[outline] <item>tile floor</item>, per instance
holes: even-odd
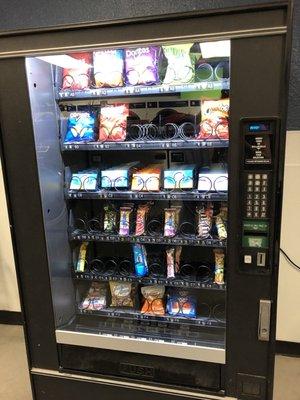
[[[24,340],[22,327],[18,326],[0,325],[0,400],[32,400],[27,365]],[[276,356],[275,379],[275,387],[273,400],[300,400],[300,358]]]

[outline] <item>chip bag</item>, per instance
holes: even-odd
[[[75,62],[76,68],[63,68],[62,89],[65,90],[69,89],[72,90],[81,90],[89,88],[91,71],[92,57],[92,53],[73,53],[68,56],[78,60],[78,63]]]
[[[99,141],[124,141],[126,138],[127,118],[129,114],[129,109],[127,104],[122,104],[120,105],[114,105],[103,107],[101,109],[100,116],[99,137]]]
[[[111,302],[110,306],[113,307],[133,307],[133,300],[132,285],[131,283],[123,282],[114,282],[112,281],[108,284],[110,284],[111,298]]]
[[[148,46],[150,47],[128,48],[125,51],[125,69],[126,85],[151,85],[159,83],[158,68],[158,60],[160,49],[160,47],[154,46]]]
[[[165,287],[162,285],[154,285],[152,286],[145,286],[141,288],[141,292],[143,296],[144,300],[141,311],[141,313],[145,314],[154,315],[164,315],[165,313],[164,303],[163,299],[165,291]]]
[[[65,138],[65,143],[76,142],[87,142],[95,140],[94,128],[95,122],[95,118],[93,114],[88,112],[72,112],[69,117],[67,127],[67,132]]]
[[[182,316],[192,318],[196,318],[196,300],[195,296],[191,295],[187,291],[179,289],[171,289],[167,295],[167,304],[166,308],[169,315],[176,316]]]
[[[190,54],[190,50],[194,43],[185,43],[187,44],[168,45],[162,46],[164,54],[168,61],[168,64],[165,76],[163,82],[165,84],[176,84],[189,83],[194,81],[195,73],[195,67],[191,60]]]
[[[100,310],[106,307],[107,301],[107,290],[105,284],[97,282],[93,282],[85,298],[80,305],[79,308],[85,310],[93,310],[95,311]]]
[[[124,49],[112,49],[110,50],[100,50],[93,53],[94,71],[94,75],[95,85],[97,88],[104,87],[118,87],[123,86],[124,55]]]
[[[228,124],[229,112],[229,98],[225,99],[206,101],[206,100],[201,102],[201,120],[200,129],[197,139],[214,139],[229,140],[229,128]]]

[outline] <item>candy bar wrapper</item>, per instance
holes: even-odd
[[[94,125],[95,127],[95,117],[93,113],[85,112],[72,112],[69,116],[67,126],[67,130],[64,142],[66,143],[77,142],[87,142],[95,140]]]
[[[150,205],[148,204],[144,204],[146,205],[139,205],[137,210],[136,219],[136,223],[135,234],[136,236],[140,236],[145,234],[146,226],[146,219],[150,209]]]
[[[135,267],[135,271],[136,275],[140,277],[147,276],[148,274],[147,254],[146,251],[145,246],[140,244],[133,244],[134,261]]]
[[[215,257],[215,275],[214,282],[218,284],[224,284],[224,269],[225,255],[223,251],[219,249],[214,249]]]
[[[120,215],[119,234],[121,236],[128,236],[130,232],[130,216],[132,212],[133,209],[134,208],[125,206],[120,208]]]
[[[110,205],[108,205],[104,207],[104,232],[107,233],[112,233],[116,231],[117,221],[117,213],[115,209]]]
[[[73,53],[68,55],[74,59],[74,64],[75,64],[73,68],[64,68],[63,71],[62,90],[83,90],[89,88],[92,59],[92,53]]]
[[[176,235],[177,229],[177,210],[174,208],[167,208],[169,209],[165,209],[165,215],[164,232],[164,236],[169,237],[173,237]]]
[[[208,203],[207,205],[203,205],[198,208],[197,209],[197,219],[198,235],[201,239],[205,239],[210,237],[210,232],[212,227],[213,217],[213,207],[212,203]]]
[[[141,288],[141,292],[144,298],[143,307],[142,305],[141,313],[145,314],[154,315],[164,315],[165,313],[164,303],[163,299],[165,291],[165,287],[162,285],[156,285],[154,286],[145,286]]]
[[[224,221],[222,217],[222,214],[218,214],[215,219],[216,226],[218,234],[219,239],[222,240],[226,239],[227,237],[227,230]]]
[[[175,250],[175,272],[176,274],[179,273],[180,267],[180,261],[182,250],[182,246],[177,246]]]
[[[167,296],[167,304],[166,308],[169,315],[176,316],[182,316],[192,318],[196,318],[196,298],[192,295],[185,291],[178,289],[170,290]]]
[[[162,46],[164,54],[168,61],[168,65],[163,83],[166,84],[174,84],[189,83],[194,81],[195,73],[195,67],[192,63],[190,55],[190,50],[194,43],[188,43],[184,44],[170,45]]]
[[[125,51],[125,67],[126,85],[151,85],[159,83],[158,68],[158,59],[160,51],[160,47],[154,46],[148,46],[150,47],[128,48]]]
[[[107,302],[107,293],[106,286],[102,283],[97,282],[93,282],[84,301],[81,304],[79,308],[86,310],[100,310],[106,308]]]
[[[76,271],[78,272],[82,272],[85,270],[86,260],[86,256],[88,244],[88,242],[83,242],[80,247],[79,252],[78,259],[76,267]]]
[[[123,80],[124,58],[124,49],[111,49],[109,50],[100,50],[93,53],[94,71],[95,87],[118,87],[123,86]]]
[[[99,131],[99,141],[123,141],[126,139],[127,119],[129,112],[128,104],[122,104],[120,105],[114,105],[102,107],[100,112]]]
[[[112,281],[108,284],[110,284],[111,298],[111,302],[110,306],[113,307],[133,307],[133,300],[132,285],[131,283],[123,282],[116,282]]]
[[[175,248],[170,248],[166,250],[167,268],[167,278],[174,278],[175,276],[175,260],[174,258]]]
[[[228,125],[229,111],[229,98],[225,99],[206,101],[206,100],[201,102],[201,118],[200,131],[197,139],[220,139],[224,140],[229,139],[229,129]]]

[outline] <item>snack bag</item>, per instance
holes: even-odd
[[[212,203],[206,203],[208,204],[203,204],[199,207],[196,209],[197,215],[197,220],[198,236],[202,239],[206,239],[210,237],[210,232],[212,227],[213,217],[213,207]]]
[[[179,273],[180,269],[180,263],[182,248],[182,246],[177,246],[175,249],[175,272],[176,274]]]
[[[201,102],[201,119],[200,130],[197,139],[218,139],[225,140],[229,139],[229,129],[228,125],[229,113],[229,98],[224,99],[207,101],[206,100]]]
[[[172,248],[166,249],[167,271],[167,278],[174,278],[175,276],[175,249],[174,247]]]
[[[144,300],[141,311],[142,314],[156,315],[164,315],[165,313],[164,304],[163,299],[165,291],[165,287],[162,285],[155,285],[151,286],[145,286],[141,288],[141,292],[144,298]]]
[[[177,210],[174,206],[173,208],[166,208],[165,211],[165,215],[164,232],[164,236],[169,237],[173,237],[176,235],[177,231],[177,225],[178,227],[177,221],[178,217],[177,216]]]
[[[129,48],[125,49],[125,69],[126,85],[153,85],[159,83],[158,68],[158,59],[159,55],[160,47],[154,46],[147,47]]]
[[[113,307],[133,307],[133,302],[132,285],[131,283],[123,282],[112,282],[112,281],[108,284],[110,284],[111,298],[111,302],[110,306]]]
[[[93,52],[94,72],[95,85],[97,88],[106,87],[116,87],[123,86],[123,80],[124,58],[124,49],[111,49],[109,50],[101,50]]]
[[[119,231],[119,235],[122,236],[128,236],[130,233],[130,216],[132,212],[133,208],[134,207],[128,206],[123,206],[125,207],[120,207],[120,216]]]
[[[138,236],[144,235],[146,230],[146,219],[149,212],[150,206],[149,204],[145,204],[143,205],[139,205],[137,211],[136,218],[135,235]]]
[[[168,314],[174,316],[182,316],[192,318],[196,318],[196,298],[192,295],[190,295],[187,291],[179,289],[171,289],[167,295],[167,304],[166,309]]]
[[[140,277],[147,276],[149,271],[148,272],[147,256],[146,249],[144,245],[138,244],[133,244],[134,261],[135,267],[135,271],[136,275]]]
[[[100,112],[99,135],[99,141],[123,141],[126,139],[127,119],[129,113],[129,109],[127,104],[123,104],[119,105],[114,105],[102,107]]]
[[[62,89],[64,90],[68,89],[73,90],[81,90],[89,88],[91,67],[92,61],[92,53],[73,53],[68,55],[74,59],[79,60],[74,62],[75,66],[74,68],[63,68]]]
[[[115,209],[112,205],[108,205],[104,206],[104,232],[107,233],[113,233],[116,231],[117,221],[117,213]]]
[[[85,299],[82,302],[79,307],[80,309],[89,310],[100,310],[106,307],[107,303],[107,290],[105,284],[98,282],[93,282],[87,294]]]
[[[78,272],[82,272],[85,270],[86,260],[86,256],[88,244],[88,242],[82,242],[82,243],[79,250],[78,261],[77,260],[76,271]]]
[[[166,74],[163,81],[164,84],[176,84],[189,83],[194,81],[195,73],[195,67],[191,60],[190,54],[190,50],[194,43],[187,43],[185,44],[170,45],[162,46],[164,53],[168,61],[168,65],[167,67]]]
[[[218,284],[224,284],[224,269],[225,255],[222,249],[214,249],[215,257],[215,275],[214,282]]]
[[[67,130],[64,142],[66,143],[75,142],[86,142],[93,141],[95,138],[94,130],[95,122],[95,118],[93,114],[88,112],[72,112],[69,117],[67,126]]]

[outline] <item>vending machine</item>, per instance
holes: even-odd
[[[15,34],[0,38],[0,113],[2,149],[19,281],[22,297],[30,372],[34,396],[37,400],[90,398],[151,400],[231,398],[245,400],[272,400],[276,302],[285,127],[289,49],[290,5],[281,1],[268,6],[206,13],[194,13],[94,24]]]

